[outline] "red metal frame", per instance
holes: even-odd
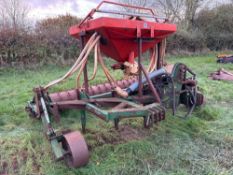
[[[132,62],[135,60],[130,57],[130,53],[134,52],[134,58],[138,57],[138,51],[136,39],[141,37],[148,40],[148,42],[144,42],[142,48],[142,52],[144,52],[151,48],[156,44],[160,42],[169,35],[176,31],[176,25],[172,24],[136,20],[124,19],[113,18],[107,17],[103,17],[91,20],[86,22],[80,27],[76,26],[72,26],[69,31],[70,35],[75,36],[73,37],[79,38],[81,33],[86,32],[86,42],[93,32],[97,32],[102,35],[102,38],[106,40],[106,44],[101,44],[101,51],[106,55],[114,59],[119,62],[126,62],[124,61]]]
[[[161,42],[165,38],[176,31],[176,25],[167,23],[161,23],[154,21],[154,22],[137,19],[138,20],[133,20],[124,18],[101,17],[96,19],[92,19],[95,12],[104,4],[108,4],[137,9],[147,10],[152,16],[155,15],[154,11],[150,8],[141,7],[114,2],[108,1],[102,1],[96,8],[90,11],[90,12],[83,20],[80,24],[70,27],[69,32],[71,36],[78,38],[83,37],[85,43],[94,32],[99,33],[102,37],[102,41],[100,46],[101,52],[107,56],[112,58],[121,63],[127,62],[134,63],[134,59],[139,56],[137,38],[142,38],[143,40],[147,40],[147,42],[143,42],[141,49],[142,53],[153,47],[156,44]],[[87,35],[82,36],[84,32]]]
[[[75,132],[64,134],[56,133],[52,126],[50,118],[50,114],[54,117],[56,121],[60,121],[60,110],[71,109],[80,109],[82,130],[85,133],[86,123],[86,112],[90,112],[100,119],[107,121],[113,121],[117,129],[119,121],[124,118],[143,117],[144,125],[147,128],[153,125],[154,122],[158,122],[165,119],[165,105],[171,106],[171,102],[174,115],[177,108],[180,103],[185,105],[190,109],[185,117],[191,113],[196,105],[201,105],[204,98],[202,94],[197,92],[197,87],[194,73],[183,64],[176,64],[172,70],[171,74],[167,75],[164,68],[160,69],[158,74],[150,77],[142,64],[142,53],[159,43],[157,48],[158,56],[157,61],[158,67],[162,67],[161,60],[162,45],[161,41],[168,35],[176,31],[176,26],[171,24],[144,21],[137,17],[132,20],[128,19],[102,18],[92,20],[88,20],[96,10],[92,10],[86,18],[77,26],[73,26],[70,30],[70,35],[81,38],[82,50],[86,42],[94,32],[98,32],[92,37],[98,36],[101,51],[119,62],[123,62],[128,61],[133,63],[135,57],[138,57],[138,69],[139,75],[131,79],[127,79],[112,82],[89,87],[87,66],[86,61],[83,72],[84,76],[84,92],[82,88],[69,90],[56,93],[48,93],[47,88],[39,87],[34,89],[35,95],[34,99],[25,107],[30,116],[40,118],[41,117],[45,133],[51,143],[52,149],[57,160],[65,159],[70,166],[75,167],[79,167],[85,165],[88,161],[89,156],[85,140],[79,132]],[[98,5],[96,9],[100,8],[102,4],[106,3],[133,8],[148,10],[154,14],[151,9],[128,5],[107,1],[103,1]],[[138,91],[129,92],[126,88],[135,81],[139,84]],[[123,98],[113,90],[117,86],[123,90],[128,95]],[[165,96],[171,96],[170,100],[164,102]],[[186,73],[192,75],[187,80]],[[142,77],[143,73],[146,80],[147,85]],[[168,92],[160,93],[162,90]],[[163,99],[163,104],[160,103]],[[170,95],[171,90],[172,96]]]
[[[142,74],[141,57],[142,53],[153,47],[158,43],[159,43],[165,38],[176,31],[176,25],[172,24],[147,21],[139,19],[133,20],[125,18],[120,19],[118,18],[103,17],[95,19],[92,19],[95,12],[97,12],[103,4],[108,4],[131,8],[145,10],[150,12],[153,18],[155,14],[153,10],[149,8],[141,7],[108,1],[102,1],[98,6],[89,13],[79,25],[73,26],[69,29],[69,34],[77,38],[81,38],[83,46],[88,39],[95,31],[101,35],[101,42],[100,46],[101,52],[110,57],[121,63],[127,62],[134,63],[134,59],[138,56],[139,70],[139,96],[142,97],[143,96],[141,80],[142,78]],[[87,72],[85,68],[84,73],[85,90],[88,95]],[[156,91],[151,84],[152,89],[151,89],[155,97],[156,101],[160,102]]]
[[[120,6],[125,7],[139,9],[146,10],[150,11],[152,15],[155,15],[154,11],[150,8],[143,7],[139,6],[137,6],[126,4],[119,3],[110,1],[102,1],[97,7],[96,9],[99,9],[104,3],[109,4]]]
[[[125,7],[139,9],[150,11],[152,15],[155,15],[154,11],[150,8],[140,7],[141,6],[136,6],[125,4],[115,2],[109,1],[104,0],[104,1],[101,2],[96,8],[91,10],[88,14],[81,22],[79,25],[79,27],[85,22],[89,19],[91,19],[96,11],[104,4],[109,4]]]

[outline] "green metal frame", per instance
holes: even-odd
[[[85,105],[81,108],[75,108],[80,110],[82,128],[84,133],[86,126],[86,112],[92,113],[106,121],[114,121],[116,127],[117,123],[118,125],[119,120],[124,118],[143,117],[144,119],[144,124],[151,120],[151,117],[160,114],[164,112],[164,118],[165,114],[164,104],[156,103],[152,97],[151,100],[147,105],[142,105],[139,101],[135,101],[135,96],[130,96],[127,98],[113,97],[112,92],[105,93],[93,96],[89,96],[84,92],[80,90],[79,98],[80,99],[76,101],[83,102],[79,104]],[[57,161],[63,159],[67,152],[62,148],[61,143],[63,139],[63,135],[57,135],[51,125],[50,116],[51,112],[50,107],[54,105],[53,102],[49,101],[48,94],[41,89],[36,94],[36,99],[40,99],[39,100],[40,105],[36,104],[29,103],[29,107],[31,112],[36,113],[36,107],[40,106],[42,112],[40,116],[42,120],[44,131],[51,144],[52,149]],[[183,81],[186,77],[187,70],[189,71],[185,65],[179,63],[174,66],[172,73],[168,76],[171,77],[171,86],[167,85],[166,89],[170,94],[172,91],[172,97],[169,96],[167,103],[169,107],[172,107],[175,111],[180,102],[180,96],[184,87],[184,83]],[[122,103],[126,104],[128,108],[122,108],[118,109],[112,108],[102,108],[94,103],[101,99],[111,99],[116,102],[116,106]],[[191,75],[191,79],[195,80],[195,75],[190,71]],[[186,68],[185,69],[184,75],[182,75],[182,67]],[[166,101],[167,95],[161,99]]]

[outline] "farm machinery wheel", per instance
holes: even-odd
[[[76,131],[63,135],[64,139],[63,137],[62,145],[63,149],[67,152],[64,158],[69,167],[74,168],[82,167],[83,166],[87,164],[89,160],[89,153],[87,145],[84,138],[80,132]]]

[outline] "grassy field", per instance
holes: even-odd
[[[186,64],[194,70],[198,75],[199,86],[206,97],[206,105],[200,108],[196,109],[190,118],[186,120],[173,116],[168,112],[166,120],[159,123],[149,130],[142,128],[142,120],[125,120],[120,123],[121,127],[119,132],[114,130],[112,123],[106,123],[89,115],[87,129],[88,127],[88,133],[84,135],[91,151],[91,157],[90,162],[86,167],[78,169],[68,169],[63,162],[54,162],[50,147],[42,132],[41,121],[30,119],[24,111],[24,107],[27,101],[31,99],[32,95],[32,87],[39,85],[43,85],[50,81],[62,75],[67,71],[68,67],[63,67],[48,66],[35,70],[22,70],[4,69],[0,70],[0,174],[35,174],[58,175],[67,174],[71,175],[78,174],[125,174],[130,175],[153,174],[175,174],[179,175],[192,174],[207,174],[205,175],[233,174],[233,88],[233,84],[229,82],[212,81],[208,78],[208,74],[218,69],[220,66],[233,71],[233,65],[216,65],[214,56],[207,56],[203,57],[169,58],[169,63],[181,62]],[[73,111],[63,113],[62,126],[55,126],[60,130],[69,128],[73,130],[80,129],[80,118],[79,113]],[[71,88],[75,86],[74,77],[66,83],[56,86],[53,90]],[[97,79],[92,83],[94,84],[105,81],[102,71],[100,72]],[[113,72],[115,77],[120,76],[118,72]]]

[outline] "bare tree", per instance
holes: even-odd
[[[184,0],[156,0],[155,2],[154,0],[153,6],[155,9],[156,10],[163,15],[164,15],[170,20],[168,21],[174,22],[178,22],[182,20],[183,19],[184,9],[185,8],[184,4]]]
[[[153,8],[158,14],[164,16],[169,19],[169,21],[173,22],[178,23],[182,22],[185,26],[186,29],[192,29],[194,24],[194,19],[196,14],[200,8],[203,8],[203,4],[208,4],[210,0],[117,0],[124,3],[125,3],[142,6],[145,6]],[[127,11],[129,11],[128,8]]]
[[[1,18],[0,23],[1,21],[1,26],[5,27],[5,25],[9,25],[11,27],[15,30],[16,30],[19,28],[20,28],[24,27],[27,15],[28,15],[29,9],[27,5],[21,0],[1,0],[0,3],[0,12]]]
[[[198,9],[204,1],[207,1],[205,0],[185,0],[185,18],[186,28],[189,30],[193,28],[194,23],[194,19]]]
[[[157,11],[157,15],[166,17],[169,21],[174,22],[178,22],[182,20],[184,15],[184,8],[185,6],[184,1],[186,0],[119,0],[119,1],[124,3],[131,4],[144,7],[150,7],[155,10],[156,13]],[[135,12],[135,10],[134,10],[126,8],[123,10],[126,10],[131,12]]]
[[[4,8],[2,4],[1,3],[0,1],[0,27],[2,27],[6,25],[6,19],[4,11]]]
[[[143,7],[147,7],[152,5],[153,3],[153,1],[151,0],[118,0],[118,2],[126,4],[127,4]],[[126,8],[122,8],[122,10],[124,10],[128,12],[143,12],[143,10],[134,9],[125,7]]]

